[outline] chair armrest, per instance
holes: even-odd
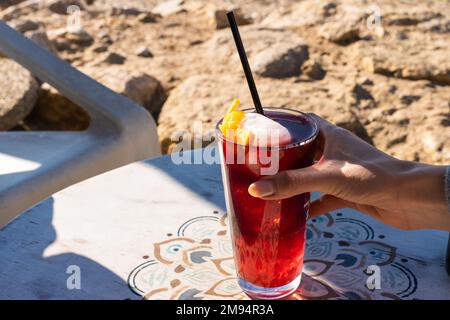
[[[91,122],[90,131],[101,132],[108,135],[113,134],[120,135],[128,147],[129,162],[135,161],[160,154],[160,150],[155,121],[147,111],[124,96],[117,94],[73,67],[68,63],[58,58],[49,52],[10,27],[0,20],[0,52],[16,61],[41,80],[48,83],[73,102],[84,108],[91,115]]]
[[[63,95],[86,110],[91,116],[90,126],[86,131],[76,132],[0,132],[0,162],[3,166],[0,176],[0,228],[25,210],[60,190],[88,178],[129,163],[160,155],[160,147],[155,122],[147,111],[127,98],[112,91],[39,46],[0,20],[0,52],[16,61],[37,77],[53,86]]]

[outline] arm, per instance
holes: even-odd
[[[444,178],[446,167],[399,160],[386,154],[360,139],[348,131],[337,127],[322,119],[313,115],[320,128],[318,151],[318,161],[313,165],[306,168],[281,172],[275,175],[263,178],[249,187],[249,193],[253,196],[269,200],[288,198],[296,194],[315,191],[325,193],[322,197],[311,204],[310,215],[312,217],[338,208],[349,207],[370,215],[386,223],[402,229],[437,229],[450,231],[450,215],[446,198]]]
[[[400,203],[401,203],[404,211],[410,211],[415,214],[417,220],[417,224],[424,228],[442,229],[450,231],[450,214],[448,211],[448,205],[445,194],[445,177],[446,166],[440,166],[430,165],[412,162],[406,162],[404,171],[397,173],[400,181],[398,186]]]

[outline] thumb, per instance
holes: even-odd
[[[308,192],[320,192],[329,193],[329,185],[330,181],[324,172],[313,165],[313,166],[300,169],[283,171],[275,175],[265,177],[249,186],[248,191],[252,196],[269,200],[275,200],[288,198],[300,194]]]

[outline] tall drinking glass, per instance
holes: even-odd
[[[263,146],[252,144],[243,145],[227,139],[218,128],[222,121],[217,124],[216,133],[220,154],[223,183],[233,245],[235,262],[239,285],[250,297],[264,299],[277,299],[294,292],[300,283],[304,255],[306,224],[309,208],[310,194],[306,193],[282,200],[264,200],[253,197],[248,193],[248,186],[263,177],[284,170],[296,169],[312,165],[318,131],[317,125],[311,117],[300,112],[284,108],[264,108],[266,116],[280,123],[289,130],[292,140],[289,144]],[[255,112],[252,108],[243,112]]]

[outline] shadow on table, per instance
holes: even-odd
[[[199,155],[202,156],[202,152],[216,152],[218,148],[208,147],[208,148],[195,150],[186,152],[186,157],[184,163],[180,164],[176,164],[178,158],[173,161],[167,161],[167,156],[144,161],[144,163],[152,167],[157,168],[162,171],[175,180],[201,197],[210,202],[225,212],[226,208],[223,189],[220,166],[217,162],[213,164],[208,164],[201,160],[201,163],[194,163],[201,158],[194,158]]]
[[[57,235],[52,225],[54,198],[49,198],[23,214],[0,231],[0,299],[122,299],[129,298],[131,294],[125,282],[113,272],[100,264],[84,256],[69,252],[50,256],[45,253],[56,239]],[[75,284],[74,272],[66,273],[70,266],[75,269],[79,267],[81,289],[68,289],[67,283]],[[40,210],[32,210],[38,206]]]

